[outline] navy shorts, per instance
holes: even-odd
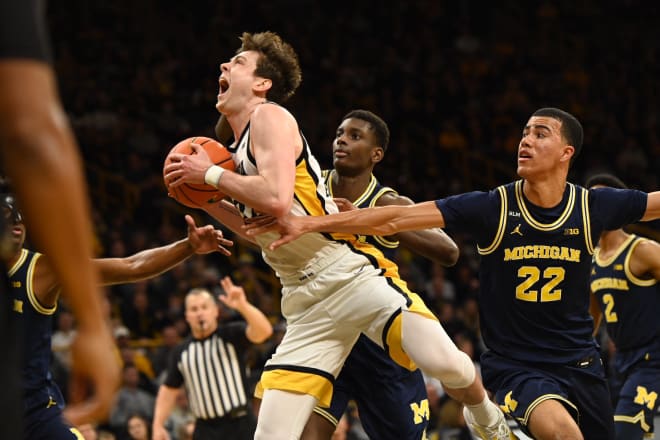
[[[349,400],[354,400],[357,404],[361,422],[370,438],[382,440],[418,440],[426,438],[426,430],[429,419],[429,407],[424,379],[420,370],[410,371],[398,365],[376,344],[365,336],[361,335],[346,361],[333,387],[333,395],[330,408],[317,407],[314,411],[335,425],[347,409]]]
[[[79,431],[65,422],[62,416],[62,410],[64,406],[64,401],[60,391],[57,387],[46,387],[41,390],[30,392],[24,398],[25,407],[24,418],[24,437],[33,440],[47,439],[58,440],[70,440],[83,439]]]
[[[618,397],[614,414],[614,420],[618,423],[624,423],[639,424],[641,429],[647,433],[654,433],[654,418],[658,405],[658,397],[660,394],[660,367],[648,365],[644,362],[641,367],[634,368],[624,379]]]
[[[531,436],[528,427],[529,417],[534,408],[543,401],[553,399],[562,403],[576,421],[585,439],[597,439],[601,440],[614,439],[614,422],[609,390],[600,356],[594,349],[593,354],[572,365],[538,364],[525,363],[505,358],[490,352],[483,353],[481,361],[483,381],[487,389],[494,393],[495,400],[505,412],[515,419],[524,433]]]

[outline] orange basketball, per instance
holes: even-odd
[[[192,154],[193,152],[190,146],[193,142],[202,146],[205,150],[214,164],[233,171],[235,167],[231,154],[222,144],[211,138],[201,136],[197,136],[182,140],[169,151],[164,163],[164,167],[171,162],[170,155],[173,153]],[[186,183],[180,186],[172,188],[168,188],[169,194],[180,203],[188,207],[195,208],[203,208],[208,205],[215,203],[226,196],[221,193],[215,188],[206,184],[192,184]]]

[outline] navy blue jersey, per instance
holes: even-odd
[[[0,58],[31,59],[50,61],[50,44],[48,38],[45,13],[46,5],[45,0],[22,0],[20,1],[0,1],[0,16],[2,20],[0,27]]]
[[[23,366],[23,387],[26,394],[50,386],[54,386],[49,368],[51,360],[51,352],[52,320],[56,307],[44,307],[37,299],[33,287],[33,279],[34,269],[38,260],[42,256],[39,253],[22,249],[19,259],[8,271],[10,288],[10,294],[13,304],[13,311],[19,318],[23,332],[23,348],[25,355]]]
[[[629,265],[630,258],[636,246],[645,239],[632,234],[609,259],[600,258],[597,248],[591,275],[591,290],[597,297],[601,307],[608,334],[615,344],[618,352],[626,352],[644,348],[656,342],[660,336],[660,322],[657,318],[657,314],[660,309],[660,284],[654,279],[641,279],[631,273]]]
[[[576,362],[593,352],[595,342],[592,336],[593,323],[589,313],[589,277],[594,246],[603,229],[615,229],[641,219],[646,207],[646,193],[633,190],[595,189],[590,191],[567,182],[562,201],[555,207],[546,209],[534,205],[525,198],[522,180],[496,188],[489,192],[473,192],[435,201],[443,215],[447,228],[471,233],[476,239],[482,259],[480,270],[480,322],[483,338],[487,347],[502,356],[524,362],[569,364]]]
[[[358,208],[367,208],[376,206],[377,200],[383,195],[387,193],[399,194],[394,189],[382,185],[372,173],[370,181],[364,192],[355,200],[350,201]],[[359,235],[357,239],[361,242],[369,243],[380,249],[384,256],[391,261],[394,258],[399,242],[388,237],[382,236],[377,236]],[[334,170],[323,170],[323,177],[330,197],[334,197],[333,193],[332,176],[335,172]]]

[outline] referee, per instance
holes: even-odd
[[[172,354],[164,382],[160,387],[157,396],[153,422],[153,440],[165,440],[169,437],[164,425],[174,407],[178,389],[185,384],[192,412],[196,419],[193,439],[197,440],[226,438],[234,440],[253,439],[256,423],[249,408],[250,395],[247,389],[243,351],[249,342],[260,343],[272,335],[272,326],[264,314],[248,302],[243,289],[234,285],[229,276],[220,280],[225,293],[219,297],[225,305],[239,312],[246,321],[219,325],[218,320],[219,311],[213,295],[206,289],[197,288],[190,291],[185,298],[185,316],[193,335],[179,345]]]

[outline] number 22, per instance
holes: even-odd
[[[531,289],[541,279],[541,272],[539,268],[534,266],[523,266],[518,269],[518,276],[525,279],[516,287],[516,298],[523,301],[534,302],[539,302],[538,290]],[[547,281],[541,286],[540,297],[540,302],[561,301],[562,289],[555,289],[559,283],[563,281],[565,277],[565,272],[564,268],[558,267],[548,267],[543,270],[543,279]]]

